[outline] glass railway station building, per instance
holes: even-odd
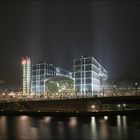
[[[32,65],[32,82],[31,86],[32,84],[31,89],[33,90],[30,90],[34,93],[43,93],[47,92],[46,82],[50,79],[48,78],[55,77],[65,77],[72,78],[72,72],[70,72],[55,66],[52,64],[48,64],[44,61],[42,62],[40,62]]]
[[[29,57],[26,57],[22,58],[22,67],[23,71],[22,75],[23,87],[22,85],[23,91],[23,95],[29,95],[32,93],[37,93],[39,94],[48,92],[46,82],[52,77],[66,77],[72,79],[73,79],[73,88],[76,93],[77,96],[93,96],[99,94],[100,90],[101,87],[107,79],[107,71],[92,57],[82,57],[78,59],[74,59],[73,72],[73,73],[69,71],[63,69],[59,67],[54,66],[53,64],[49,64],[45,61],[39,62],[35,64],[31,64],[31,61]]]
[[[78,59],[74,59],[74,89],[76,92],[78,96],[93,96],[99,94],[101,86],[103,86],[105,82],[106,81],[108,76],[107,75],[107,71],[92,57],[86,57],[82,56],[82,57]]]

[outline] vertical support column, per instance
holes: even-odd
[[[81,71],[80,69],[81,73],[81,78],[80,76],[81,83],[80,88],[81,96],[82,98],[83,92],[83,82],[82,69],[82,64],[80,65]]]
[[[92,79],[91,77],[92,81],[91,86],[92,88],[92,92],[91,90],[92,94],[92,98],[93,96],[93,84],[94,86],[93,79],[93,70],[92,73]]]
[[[86,95],[86,87],[85,89],[86,84],[85,86],[86,80],[85,72],[86,68],[84,67],[86,67],[85,60],[87,58],[83,58],[84,68],[83,73],[84,71],[84,85],[83,83],[84,87],[84,98]]]

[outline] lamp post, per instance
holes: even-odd
[[[116,85],[112,86],[114,87],[114,95],[116,91]]]
[[[137,88],[138,84],[139,83],[135,82],[136,93],[137,95]]]
[[[104,96],[104,85],[103,87],[103,98]]]
[[[94,110],[95,112],[95,105],[93,105],[91,107],[93,112]]]

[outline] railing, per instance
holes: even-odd
[[[47,96],[39,97],[40,96],[32,97],[34,96],[25,97],[19,96],[21,97],[15,97],[9,98],[11,97],[5,97],[1,96],[0,99],[0,103],[14,102],[25,101],[36,101],[51,100],[61,100],[72,99],[76,99],[91,98],[96,98],[103,97],[101,98],[111,97],[115,97],[113,98],[120,96],[140,96],[140,92],[136,92],[138,93],[130,93],[132,94],[128,93],[120,93],[122,94],[118,93],[109,93],[102,95],[104,94],[101,94],[97,96],[75,96],[77,95],[71,96],[54,96],[56,97],[51,96]]]

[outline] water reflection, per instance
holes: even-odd
[[[99,139],[104,140],[108,139],[109,135],[108,130],[108,125],[106,121],[107,120],[104,120],[103,118],[101,119],[100,119],[99,123],[100,121],[99,126],[99,130],[100,136],[99,134]]]
[[[69,125],[71,128],[76,126],[78,122],[77,117],[71,117],[69,123]]]
[[[7,116],[6,119],[6,133],[7,139],[13,139],[17,140],[18,138],[17,137],[17,133],[15,133],[15,129],[17,132],[16,123],[18,117],[14,116],[9,116],[11,117]]]
[[[122,129],[121,122],[121,116],[119,115],[117,115],[117,129],[118,135],[117,135],[119,140],[120,138],[121,140],[122,134],[122,132],[121,127]]]
[[[49,123],[51,122],[52,117],[44,117],[44,122],[48,124]]]
[[[109,140],[116,139],[120,140],[123,139],[127,140],[132,139],[136,139],[140,137],[140,128],[133,124],[140,124],[140,122],[139,117],[135,118],[134,116],[123,116],[117,115],[119,116],[111,116],[89,117],[51,117],[47,116],[41,117],[19,116],[1,116],[0,119],[0,139],[4,140],[9,139],[19,140],[24,139],[42,140],[49,139],[88,139],[105,140],[111,139]]]
[[[127,139],[127,120],[126,116],[123,116],[123,120],[121,121],[123,121],[122,126],[123,124],[123,128],[121,129],[123,129],[124,139]]]
[[[38,138],[37,135],[37,129],[36,128],[31,126],[31,121],[29,116],[19,116],[18,118],[17,116],[16,123],[17,135],[17,139],[37,139]]]
[[[78,129],[78,118],[76,117],[70,117],[68,123],[68,125],[69,129],[70,128],[68,133],[67,131],[67,135],[69,135],[69,139],[75,139],[77,137]]]
[[[6,118],[7,120],[6,116],[1,116],[0,119],[0,139],[6,139],[7,138],[6,135],[6,129],[7,125],[6,127],[7,122]]]
[[[117,118],[117,125],[118,135],[119,140],[120,139],[124,138],[122,139],[127,139],[127,134],[128,136],[127,129],[127,121],[126,116],[122,116],[118,115]]]
[[[57,125],[57,134],[60,139],[64,139],[65,138],[64,133],[65,135],[64,122],[63,121],[59,121]]]
[[[97,133],[96,122],[95,117],[91,117],[91,132],[93,139],[97,139]]]

